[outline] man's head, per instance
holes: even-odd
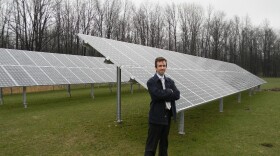
[[[162,76],[162,74],[163,76],[165,72],[167,67],[167,60],[165,58],[161,57],[157,57],[155,60],[155,68],[157,73]]]

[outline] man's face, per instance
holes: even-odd
[[[162,75],[160,76],[164,75],[165,72],[167,67],[166,65],[166,61],[159,61],[161,62],[157,62],[156,72],[160,75]]]

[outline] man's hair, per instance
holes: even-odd
[[[157,68],[157,62],[160,62],[165,61],[166,63],[166,67],[167,65],[167,60],[163,57],[157,57],[155,60],[155,68]]]

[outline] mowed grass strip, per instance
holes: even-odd
[[[90,88],[76,88],[72,90],[72,97],[69,98],[66,91],[53,91],[27,94],[28,104],[28,108],[24,109],[22,105],[22,94],[4,96],[4,105],[0,105],[0,155],[134,155],[143,155],[147,133],[148,123],[148,115],[150,98],[148,93],[145,89],[134,86],[134,93],[130,94],[129,85],[122,85],[122,115],[123,123],[118,125],[115,121],[116,117],[116,88],[113,88],[113,93],[106,87],[95,88],[95,99],[90,98]],[[242,95],[241,103],[237,103],[237,94],[224,98],[224,113],[219,113],[219,101],[214,101],[210,103],[195,107],[185,111],[185,129],[186,135],[178,135],[178,124],[173,122],[170,133],[169,155],[173,156],[196,155],[200,156],[207,155],[230,155],[234,156],[239,155],[278,155],[280,151],[280,92],[266,91],[258,92],[249,97],[246,90]],[[269,82],[261,88],[280,88],[280,79],[265,79]]]

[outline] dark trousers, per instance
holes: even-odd
[[[156,151],[158,143],[159,143],[159,156],[166,156],[168,155],[167,151],[168,147],[168,138],[170,127],[170,119],[168,125],[162,125],[154,124],[150,123],[149,126],[147,141],[146,140],[145,156],[155,156]]]

